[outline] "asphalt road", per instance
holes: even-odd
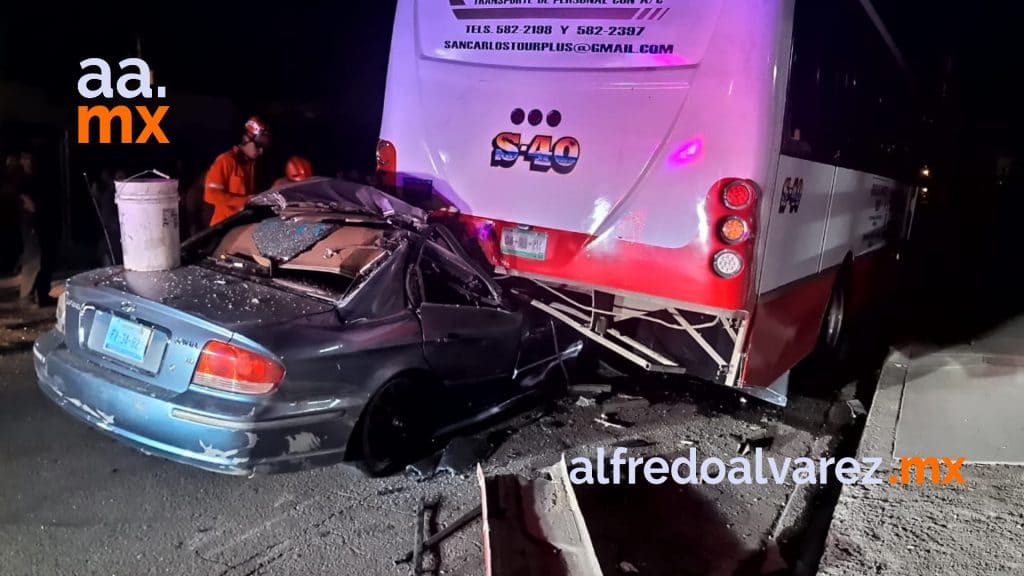
[[[107,575],[186,574],[226,576],[252,574],[408,574],[408,566],[397,567],[391,562],[413,546],[415,510],[421,498],[440,499],[436,524],[441,527],[479,503],[479,489],[474,474],[418,482],[402,475],[371,480],[349,466],[249,479],[217,475],[151,457],[121,445],[65,415],[37,390],[30,350],[14,348],[0,354],[0,570],[9,576],[90,574]],[[786,486],[722,486],[584,487],[579,497],[606,574],[615,574],[623,560],[652,575],[673,566],[672,573],[731,574],[741,566],[753,571],[777,561],[779,549],[799,542],[799,526],[811,494]],[[673,395],[654,398],[650,408],[623,410],[619,417],[636,425],[622,430],[595,423],[600,406],[578,407],[575,396],[519,415],[491,430],[504,439],[484,465],[486,473],[533,475],[558,461],[562,454],[594,456],[596,448],[627,439],[647,440],[651,447],[631,449],[629,454],[678,454],[695,445],[702,455],[735,456],[738,439],[771,424],[781,424],[771,451],[782,455],[815,457],[829,451],[829,438],[819,434],[827,404],[811,403],[784,413],[725,391],[701,385],[673,385]],[[435,574],[483,574],[481,523],[475,522],[452,537],[428,561]]]

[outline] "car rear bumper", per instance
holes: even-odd
[[[110,371],[69,353],[61,333],[54,330],[39,338],[33,347],[35,368],[40,388],[47,397],[74,417],[143,452],[218,473],[241,475],[284,472],[334,464],[343,460],[358,406],[347,405],[344,409],[312,411],[289,417],[261,420],[256,416],[258,404],[254,404],[249,418],[240,418],[235,414],[215,411],[218,398],[213,398],[200,408],[193,399],[186,403],[178,401],[182,396],[147,389],[145,383]]]

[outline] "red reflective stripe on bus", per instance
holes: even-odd
[[[502,228],[516,228],[514,224],[461,214],[467,232],[480,241],[484,252],[492,264],[525,273],[555,278],[570,283],[605,287],[710,307],[730,310],[747,309],[750,265],[745,266],[744,272],[732,279],[721,279],[711,270],[711,258],[720,247],[716,242],[709,245],[698,240],[679,248],[663,248],[608,238],[587,244],[593,237],[587,234],[535,227],[529,229],[547,234],[547,252],[543,260],[501,253],[500,243]]]

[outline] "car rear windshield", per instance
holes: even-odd
[[[300,218],[284,220],[276,217],[253,223],[243,223],[227,231],[209,255],[208,260],[237,274],[264,279],[280,286],[315,296],[336,301],[351,291],[375,265],[390,253],[389,228],[379,226],[349,225],[324,219],[305,220]]]

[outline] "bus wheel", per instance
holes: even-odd
[[[834,283],[830,297],[825,309],[816,346],[811,353],[795,366],[791,375],[790,391],[812,397],[829,397],[846,383],[845,366],[846,345],[848,327],[846,306],[848,291],[841,273]]]
[[[835,353],[841,348],[845,328],[846,296],[846,291],[842,282],[837,280],[834,287],[824,315],[819,342],[822,349]]]

